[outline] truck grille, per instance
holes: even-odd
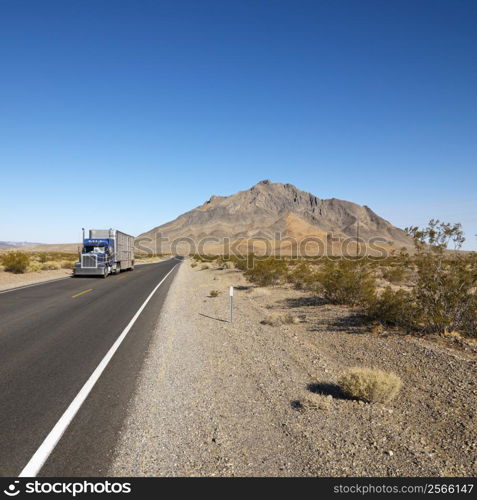
[[[81,267],[84,268],[97,268],[97,257],[94,255],[89,255],[85,254],[87,255],[82,255]]]

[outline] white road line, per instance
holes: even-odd
[[[150,300],[158,289],[175,268],[179,264],[176,264],[156,286],[136,313],[89,378],[61,417],[19,475],[19,477],[35,477],[37,475],[77,413],[96,383],[134,324]]]

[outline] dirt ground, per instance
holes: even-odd
[[[8,272],[0,271],[0,290],[6,290],[12,288],[28,285],[50,280],[67,277],[72,275],[72,271],[69,269],[60,269],[58,270],[50,270],[38,272],[30,272],[22,274],[15,274]]]
[[[156,330],[121,437],[110,475],[179,476],[475,476],[477,472],[477,428],[476,424],[477,378],[477,350],[472,343],[441,344],[393,332],[373,332],[356,310],[328,305],[318,298],[290,288],[257,289],[246,282],[239,271],[193,268],[187,260],[181,266],[170,291]],[[371,366],[393,371],[403,379],[403,387],[397,399],[387,404],[368,404],[343,398],[336,384],[341,371],[352,366]],[[297,323],[272,326],[261,323],[268,315],[291,314]],[[233,324],[228,322],[229,285],[236,286]],[[216,298],[209,295],[212,289],[220,292]]]

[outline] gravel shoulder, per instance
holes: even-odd
[[[474,476],[477,472],[477,430],[476,426],[477,364],[474,349],[452,349],[435,343],[388,332],[377,334],[362,326],[358,313],[351,309],[327,305],[296,290],[277,288],[263,290],[250,287],[238,271],[192,268],[187,260],[180,267],[164,305],[117,448],[110,475],[127,476]],[[352,366],[373,366],[396,372],[405,383],[397,400],[386,405],[361,403],[340,398],[335,385],[342,370]],[[266,315],[284,312],[295,314],[298,323],[273,326],[261,324]],[[227,323],[229,285],[236,285],[234,324]],[[213,289],[221,292],[217,298],[208,296]]]
[[[58,270],[50,270],[38,272],[32,272],[21,274],[14,274],[10,272],[0,271],[0,291],[22,286],[33,284],[60,278],[71,276],[73,272],[69,269],[60,269]]]

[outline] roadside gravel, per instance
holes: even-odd
[[[61,269],[57,270],[53,270],[37,272],[31,272],[23,274],[15,274],[8,272],[0,271],[0,291],[22,286],[38,283],[55,279],[67,277],[72,275],[72,271],[69,269]]]
[[[461,352],[397,335],[376,335],[360,328],[356,311],[328,306],[295,290],[250,288],[238,271],[192,268],[187,260],[181,266],[170,289],[117,448],[110,475],[129,476],[411,476],[477,475],[475,410],[477,390],[476,361],[473,352]],[[403,391],[395,401],[386,405],[369,405],[341,398],[334,384],[343,369],[356,365],[378,367],[395,371],[404,381]],[[260,324],[268,314],[294,313],[299,323],[274,326]],[[236,286],[234,324],[227,323],[229,284]],[[221,293],[215,298],[208,296],[213,289]]]

